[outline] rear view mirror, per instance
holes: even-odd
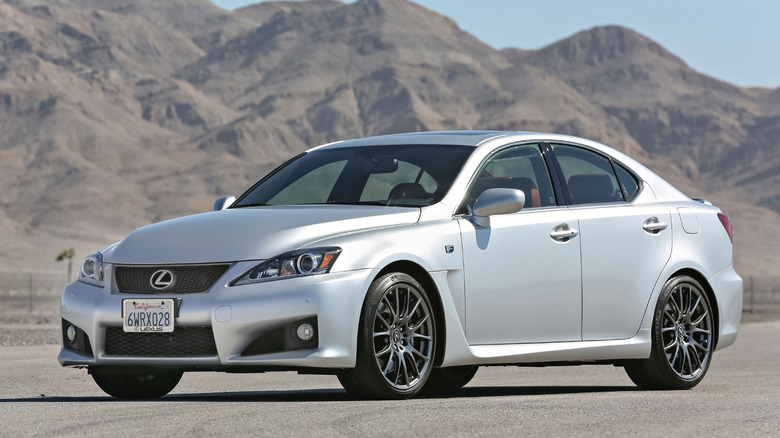
[[[395,172],[398,168],[398,159],[390,157],[375,156],[366,160],[364,167],[365,173],[372,174],[382,174]]]

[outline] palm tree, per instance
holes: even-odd
[[[68,276],[67,278],[70,282],[72,273],[72,260],[75,254],[74,248],[70,248],[62,251],[56,258],[56,262],[60,262],[66,259],[68,260]]]

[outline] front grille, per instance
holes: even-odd
[[[150,294],[161,293],[171,294],[194,293],[203,292],[211,288],[214,284],[228,269],[230,265],[199,265],[177,266],[146,266],[142,267],[132,266],[117,266],[115,270],[116,283],[120,293]],[[160,270],[169,270],[175,277],[174,287],[164,290],[158,290],[152,287],[150,280],[153,274]]]
[[[122,327],[108,327],[106,331],[105,354],[113,356],[150,357],[194,357],[213,356],[218,355],[211,327],[176,326],[173,332],[163,333],[125,333]]]

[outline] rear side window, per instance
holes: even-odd
[[[616,176],[609,159],[592,151],[576,147],[565,145],[554,144],[551,145],[563,173],[573,204],[583,204],[616,202],[625,200]]]
[[[622,166],[616,163],[615,163],[614,167],[624,196],[626,200],[632,200],[637,194],[639,190],[639,186],[638,182],[633,175],[629,172]]]

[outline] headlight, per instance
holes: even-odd
[[[102,287],[104,286],[104,279],[103,258],[101,253],[97,252],[86,257],[82,262],[79,269],[78,281]]]
[[[329,272],[342,249],[335,247],[304,249],[282,254],[261,263],[246,272],[229,284],[232,286],[236,286],[278,279],[323,274]]]

